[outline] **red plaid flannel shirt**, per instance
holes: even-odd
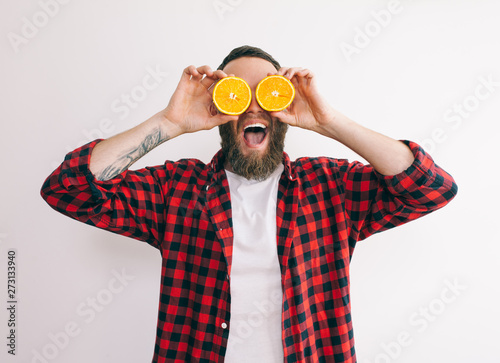
[[[63,162],[46,180],[41,191],[42,196],[52,208],[70,217],[91,225],[146,242],[158,249],[162,256],[161,291],[153,362],[223,362],[231,323],[230,279],[233,235],[230,196],[221,151],[207,164],[191,158],[133,171],[127,170],[109,181],[97,181],[88,169],[91,152],[98,139],[68,154]],[[453,177],[437,166],[418,144],[406,141],[416,159],[406,171],[394,176],[382,176],[369,165],[324,157],[298,159],[293,163],[284,152],[285,169],[280,179],[277,203],[277,247],[282,277],[283,302],[282,309],[282,339],[285,362],[356,362],[351,315],[349,284],[349,264],[357,241],[425,215],[447,204],[458,193]]]

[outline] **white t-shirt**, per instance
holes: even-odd
[[[282,299],[281,274],[277,252],[276,223],[276,216],[278,185],[284,167],[281,163],[270,177],[263,181],[249,180],[231,172],[227,171],[231,200],[234,237],[230,282],[231,300],[231,309],[230,328],[225,363],[239,363],[252,362],[265,363],[284,362],[281,332],[281,315]]]

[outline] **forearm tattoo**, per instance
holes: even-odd
[[[137,146],[132,148],[110,165],[97,173],[96,174],[96,180],[105,181],[113,178],[129,168],[133,163],[157,146],[169,139],[168,135],[162,133],[159,127],[145,137],[145,139]]]

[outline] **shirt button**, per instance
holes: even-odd
[[[227,328],[227,325],[224,321],[221,325],[222,328],[225,329]]]

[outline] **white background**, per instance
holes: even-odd
[[[222,0],[148,1],[116,0],[101,2],[70,1],[45,11],[42,2],[2,0],[0,13],[1,55],[1,123],[0,306],[6,306],[7,249],[16,248],[18,265],[17,356],[7,354],[7,309],[0,309],[1,362],[39,362],[34,354],[46,352],[47,362],[149,362],[153,354],[159,290],[160,254],[145,244],[79,223],[52,211],[38,194],[43,181],[69,151],[99,136],[108,137],[136,125],[165,107],[185,66],[208,64],[215,69],[230,49],[247,43],[264,48],[284,65],[308,67],[316,73],[321,91],[334,107],[365,126],[398,139],[409,139],[422,143],[439,165],[452,174],[459,185],[459,194],[449,206],[419,220],[372,237],[357,246],[351,265],[352,309],[358,362],[500,362],[497,343],[500,336],[498,237],[499,174],[497,145],[500,117],[500,29],[498,1],[349,1],[278,1]],[[162,164],[164,160],[194,157],[208,162],[220,146],[217,129],[180,137],[160,146],[132,167]],[[285,148],[291,157],[324,155],[363,161],[360,157],[330,139],[300,129],[290,129]],[[113,107],[124,93],[139,92],[149,67],[165,73],[128,114]],[[89,299],[109,297],[108,284],[115,282],[113,271],[135,277],[94,312],[91,322]],[[475,96],[482,79],[498,82],[490,91],[481,88],[481,101]],[[69,322],[78,332],[66,340],[60,337]],[[468,107],[467,116],[457,117],[452,107]],[[349,56],[343,49],[357,46],[357,51]],[[59,348],[50,339],[59,336]]]

